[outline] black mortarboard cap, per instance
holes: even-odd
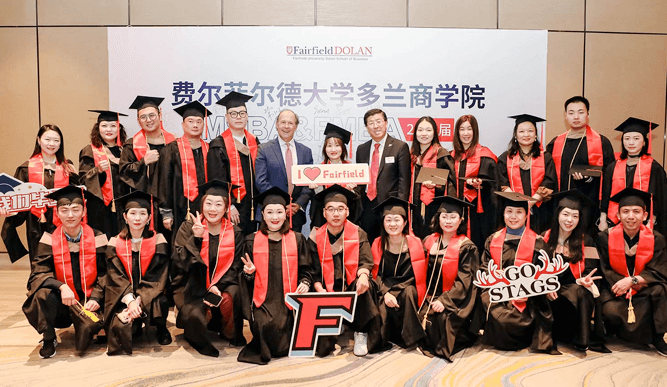
[[[241,106],[245,106],[246,102],[254,97],[248,95],[236,92],[237,91],[232,91],[215,103],[224,106],[229,109]]]
[[[193,116],[204,118],[211,115],[211,112],[202,104],[196,100],[192,102],[181,106],[173,110],[183,117],[183,119],[188,117]]]
[[[651,194],[645,191],[643,191],[630,187],[628,187],[619,192],[611,197],[610,200],[618,203],[619,209],[625,206],[630,206],[635,205],[640,206],[644,208],[648,211],[650,207],[651,199]]]
[[[380,212],[382,217],[388,214],[393,214],[402,215],[407,218],[408,209],[416,207],[414,204],[408,202],[397,197],[389,197],[381,203],[376,206],[372,211]]]
[[[203,184],[198,186],[199,197],[202,198],[206,195],[213,195],[217,196],[228,197],[230,190],[233,190],[239,188],[239,186],[231,184],[232,183],[222,181],[217,179],[213,179]]]
[[[330,137],[335,137],[341,139],[345,145],[349,144],[351,136],[351,132],[348,131],[336,125],[329,123],[327,123],[324,133],[325,137],[325,141]]]
[[[139,110],[143,109],[147,107],[154,107],[158,109],[164,98],[159,97],[141,96],[137,96],[129,108],[130,109],[134,109]]]
[[[84,196],[86,200],[94,200],[97,198],[84,188],[86,187],[77,186],[73,185],[70,185],[59,189],[45,196],[48,198],[57,201],[57,206],[61,206],[73,204],[79,204],[84,205]]]
[[[264,207],[270,204],[280,204],[286,207],[290,201],[290,196],[288,193],[277,187],[273,187],[257,195],[254,199],[256,202]]]
[[[529,122],[533,123],[533,125],[537,126],[537,123],[541,122],[546,121],[545,119],[541,118],[528,114],[519,114],[521,115],[509,116],[509,118],[515,119],[515,124],[518,125],[524,122]]]
[[[337,184],[334,184],[314,196],[314,200],[322,203],[325,205],[332,201],[345,203],[347,205],[358,197],[356,193],[348,189]]]
[[[533,198],[524,194],[509,191],[505,192],[499,191],[493,192],[500,197],[501,206],[500,207],[504,209],[506,207],[519,207],[523,208],[527,210],[529,201],[534,200]]]
[[[88,110],[89,112],[98,113],[99,113],[97,120],[98,123],[102,121],[118,121],[119,116],[128,116],[125,114],[112,111],[102,110]]]
[[[125,211],[132,208],[142,208],[147,209],[150,215],[152,209],[151,202],[157,203],[158,199],[153,197],[149,194],[138,190],[132,192],[121,197],[116,199],[117,207]]]
[[[577,189],[570,189],[572,190],[563,191],[553,194],[552,198],[556,204],[557,207],[565,207],[581,211],[586,207],[595,207],[596,205],[590,198]]]
[[[439,206],[437,213],[448,213],[455,212],[462,216],[466,207],[472,207],[472,204],[452,196],[440,196],[438,197],[434,197],[432,203],[438,204]]]
[[[618,131],[623,133],[623,134],[631,132],[637,132],[642,134],[646,138],[648,134],[650,129],[654,129],[660,125],[648,121],[632,117],[630,117],[621,124],[613,130]]]

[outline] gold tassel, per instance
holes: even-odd
[[[115,200],[112,199],[112,204],[111,211],[115,213],[116,211]]]
[[[46,210],[45,212],[45,210],[41,212],[40,220],[39,218],[40,223],[46,223],[47,221],[45,215]]]
[[[636,321],[635,313],[634,312],[634,308],[632,304],[632,297],[630,297],[629,300],[628,314],[628,318],[627,322],[630,324],[635,323]]]
[[[425,214],[425,205],[422,201],[421,206],[421,217],[424,218]]]
[[[422,326],[423,330],[426,330],[427,320],[427,315],[426,313],[422,321]]]

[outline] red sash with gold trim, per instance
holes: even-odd
[[[633,273],[629,273],[625,253],[625,239],[622,225],[613,226],[609,231],[608,242],[608,250],[610,265],[615,272],[623,276],[640,275],[643,270],[648,263],[653,258],[655,242],[654,232],[644,225],[640,226],[639,239],[635,260],[635,267]],[[632,289],[632,295],[636,294],[636,291]]]
[[[81,273],[80,283],[86,297],[90,297],[94,284],[97,279],[97,260],[95,235],[94,231],[89,225],[82,224],[83,231],[80,242],[79,259],[80,275]],[[56,279],[67,284],[74,294],[76,299],[80,301],[79,296],[75,289],[74,282],[71,257],[68,245],[62,226],[58,226],[52,235],[52,249]]]
[[[651,175],[651,169],[653,161],[652,157],[644,154],[640,159],[634,173],[633,188],[643,191],[648,192]],[[616,162],[613,174],[610,198],[612,196],[626,188],[626,177],[627,159],[619,159]],[[609,203],[607,215],[610,220],[615,223],[619,223],[618,212],[618,203],[610,201]]]
[[[253,244],[253,258],[256,269],[254,284],[253,301],[255,307],[260,307],[265,300],[268,289],[269,251],[269,243],[268,236],[260,232],[256,232]],[[283,252],[282,257],[283,299],[285,295],[296,291],[298,283],[298,250],[296,236],[293,231],[290,231],[282,236],[282,248]],[[286,304],[290,309],[292,308]]]
[[[184,195],[190,202],[194,202],[198,195],[198,185],[196,166],[192,149],[190,143],[187,138],[182,137],[175,141],[177,141],[181,164]],[[207,156],[209,145],[204,141],[200,139],[203,155],[204,167],[205,181],[207,181]]]
[[[229,161],[231,183],[238,186],[235,197],[240,202],[245,197],[246,193],[245,182],[240,159],[231,130],[226,130],[221,135],[224,142]],[[258,148],[256,138],[246,130],[244,128],[244,134],[250,150],[251,159],[253,170],[258,151]]]
[[[156,249],[157,233],[152,238],[143,238],[141,243],[140,252],[140,268],[142,277],[144,276],[152,260],[155,255]],[[125,240],[117,237],[115,246],[117,254],[121,261],[131,282],[133,281],[132,274],[133,267],[132,266],[132,252],[130,240]]]
[[[345,268],[346,280],[348,286],[354,281],[358,269],[359,255],[359,235],[357,226],[347,220],[344,226],[343,241],[343,260]],[[326,223],[316,231],[316,241],[318,253],[322,269],[322,275],[328,292],[332,292],[335,280],[334,275],[334,267],[332,251],[328,236]]]
[[[212,284],[217,284],[218,282],[233,264],[235,256],[235,238],[233,225],[223,217],[219,242],[216,265],[213,269],[214,271],[212,281],[211,278],[211,268],[209,264],[209,240],[210,238],[206,221],[201,221],[204,226],[204,233],[200,255],[207,268],[206,285],[208,290]]]

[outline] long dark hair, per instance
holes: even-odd
[[[514,157],[520,150],[520,144],[518,143],[517,136],[518,124],[514,124],[513,136],[509,143],[508,148],[508,157]],[[531,151],[527,154],[532,158],[537,157],[541,154],[540,147],[540,143],[537,137],[537,128],[533,123],[533,127],[535,128],[535,134],[536,138],[532,145]],[[529,120],[524,122],[529,122],[532,124]]]
[[[433,137],[431,143],[429,147],[435,145],[440,146],[439,139],[437,133],[437,125],[433,118],[429,116],[423,116],[417,120],[413,128],[413,140],[411,146],[411,157],[413,161],[417,159],[421,154],[421,145],[417,139],[416,134],[417,128],[421,122],[426,121],[432,125],[433,131]]]
[[[433,232],[441,235],[443,234],[443,230],[440,225],[439,220],[441,212],[438,212],[432,217],[430,227]],[[464,216],[461,216],[462,221],[456,231],[457,235],[465,235],[467,232],[467,222]]]
[[[281,235],[283,235],[287,234],[290,230],[289,223],[289,217],[292,216],[287,213],[287,208],[285,208],[286,218],[281,227],[278,231]],[[263,234],[267,236],[269,231],[268,226],[263,216],[259,227],[259,231]]]
[[[584,221],[582,217],[583,213],[580,209],[579,212],[579,221],[577,225],[571,233],[570,237],[567,238],[568,248],[570,255],[569,257],[563,257],[565,261],[573,263],[580,262],[583,258],[582,247],[584,239]],[[549,240],[547,244],[553,251],[557,248],[560,226],[558,218],[562,210],[570,207],[559,206],[556,211],[551,226]]]
[[[149,218],[148,222],[144,227],[142,234],[142,238],[150,238],[155,235],[155,231],[150,229],[150,225],[153,220],[151,216],[152,211],[148,210]],[[123,220],[125,224],[118,235],[118,238],[125,240],[131,239],[131,235],[128,224]],[[126,210],[124,213],[128,212]]]
[[[60,146],[55,154],[58,164],[65,166],[67,164],[64,151],[64,138],[62,132],[56,125],[50,124],[46,124],[41,126],[38,132],[33,152],[31,156],[32,157],[42,153],[41,147],[38,140],[45,132],[50,131],[54,131],[59,134],[60,140]]]
[[[648,148],[648,141],[646,136],[643,136],[644,140],[644,144],[639,154],[639,157],[648,154],[649,149]],[[627,159],[628,157],[628,152],[623,144],[623,139],[621,136],[621,140],[622,150],[619,157],[621,159]]]
[[[380,236],[381,240],[381,246],[383,250],[388,240],[389,236],[384,227],[384,223],[381,226],[381,232]],[[402,215],[401,216],[404,220],[406,222],[404,228],[402,231],[403,236],[404,235],[408,235],[410,226],[406,216]],[[381,219],[383,223],[384,221],[384,214]]]
[[[326,152],[326,149],[328,141],[332,139],[339,145],[340,145],[342,149],[341,153],[340,158],[342,162],[346,161],[348,156],[347,149],[346,145],[343,142],[343,140],[337,137],[330,137],[326,139],[325,139],[322,150],[323,159],[325,163],[329,163],[329,158]]]
[[[99,122],[96,122],[93,127],[90,134],[91,143],[93,146],[98,148],[102,146],[104,142],[99,132]],[[120,136],[121,144],[124,144],[127,138],[127,135],[123,125],[121,123],[116,136]]]
[[[455,160],[460,160],[463,154],[465,153],[467,157],[471,157],[474,155],[475,149],[479,141],[479,130],[478,123],[476,119],[473,115],[463,115],[456,121],[454,130],[453,139],[453,143],[455,154]],[[470,122],[473,130],[473,138],[469,148],[466,150],[459,136],[460,126],[466,122]]]

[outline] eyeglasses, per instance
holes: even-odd
[[[329,214],[333,214],[338,213],[342,214],[343,213],[347,210],[347,207],[340,207],[336,208],[332,207],[328,207],[324,210]]]
[[[457,213],[441,213],[440,215],[440,219],[443,220],[455,221],[460,219],[460,215]]]
[[[156,119],[157,119],[158,115],[154,113],[150,113],[152,114],[145,115],[141,115],[139,118],[142,122],[152,121]]]
[[[368,121],[367,126],[370,127],[377,127],[382,125],[385,121],[383,120],[377,120],[373,121]]]
[[[237,117],[243,118],[247,117],[247,111],[232,111],[227,113],[232,117],[230,118],[239,118]]]

